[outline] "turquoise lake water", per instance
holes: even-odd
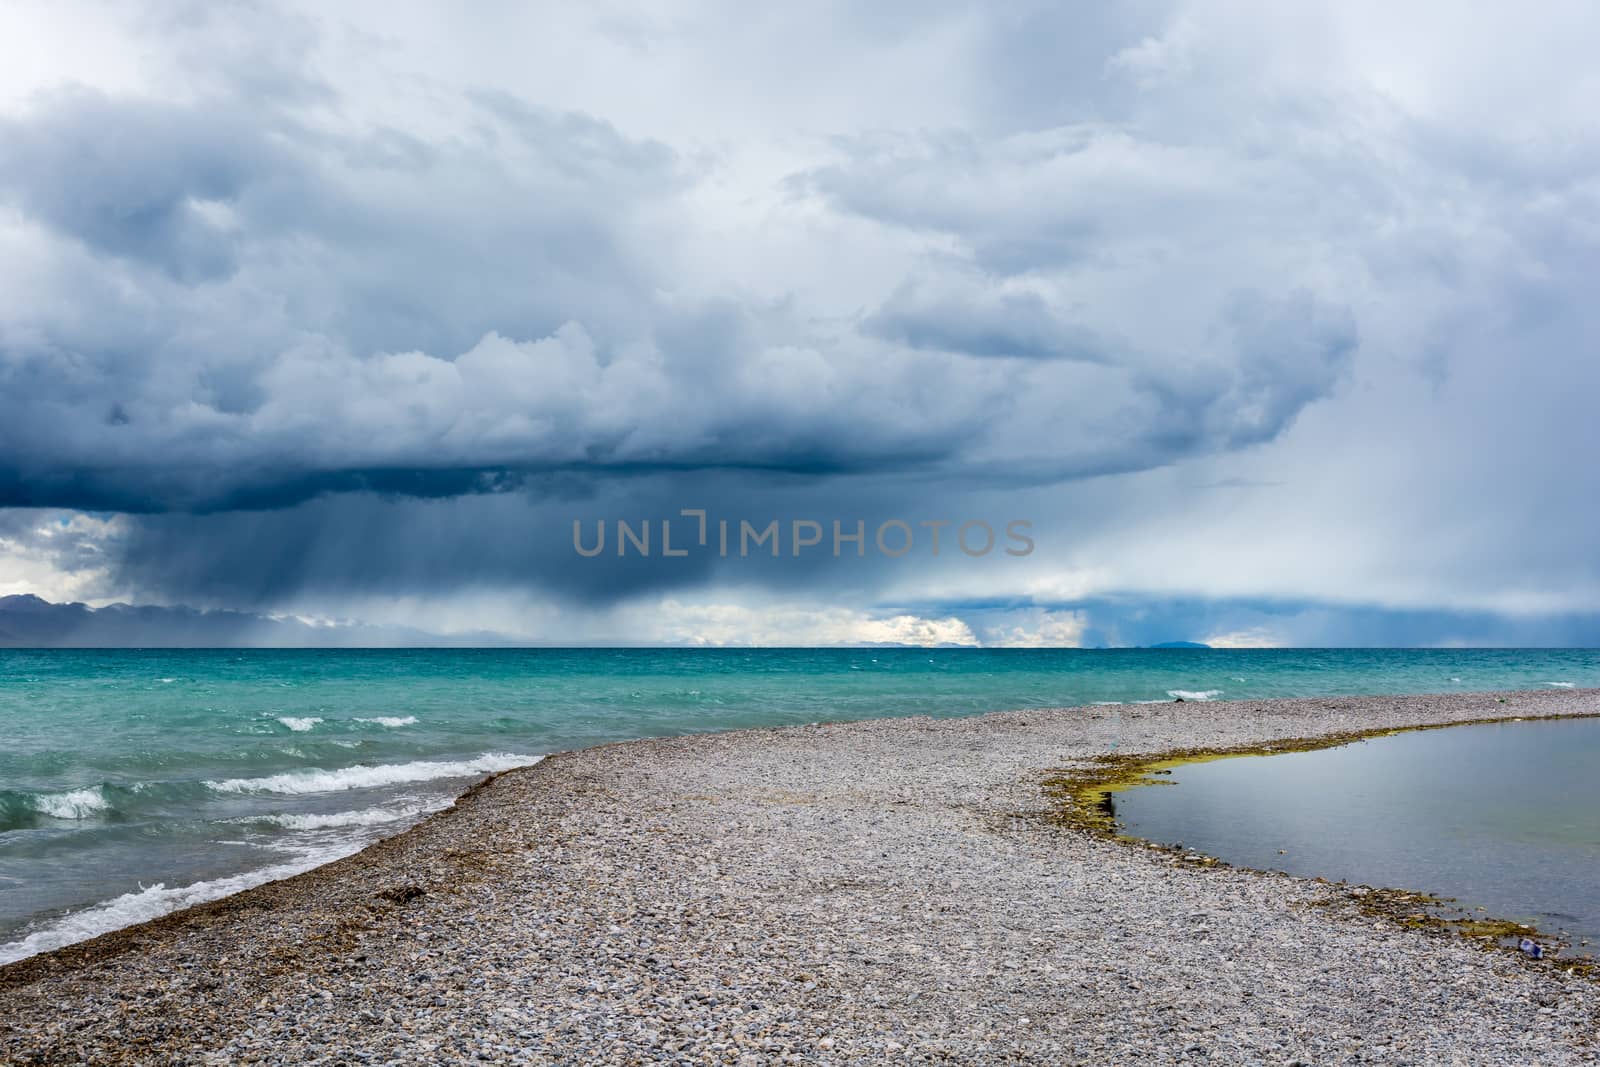
[[[1600,686],[1600,652],[1589,650],[716,650],[0,650],[0,962],[41,951],[334,859],[443,807],[476,777],[556,751],[622,739],[743,727],[907,714],[962,715],[1010,708],[1152,701]]]
[[[1158,787],[1138,787],[1114,794],[1115,817],[1127,832],[1146,839],[1190,848],[1235,864],[1383,887],[1402,887],[1454,899],[1464,912],[1522,921],[1564,943],[1570,956],[1592,956],[1600,942],[1600,718],[1474,725],[1396,734],[1324,750],[1181,765]]]

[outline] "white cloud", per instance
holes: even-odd
[[[1203,643],[1215,648],[1234,649],[1253,649],[1282,647],[1284,642],[1268,630],[1261,628],[1248,629],[1215,634],[1201,639]]]
[[[1074,648],[1081,647],[1089,619],[1084,612],[1071,611],[1031,612],[1031,618],[1019,624],[1007,626],[995,626],[985,629],[983,644],[987,647],[1036,648]]]
[[[880,615],[844,608],[812,608],[796,606],[753,607],[734,603],[687,603],[669,599],[661,602],[653,612],[633,609],[629,612],[641,621],[643,629],[670,644],[767,647],[812,646],[899,645],[930,647],[944,645],[976,646],[980,643],[966,623],[956,617],[926,618],[910,614]]]
[[[126,521],[117,517],[105,518],[47,509],[35,511],[0,512],[0,592],[0,596],[32,594],[57,603],[80,601],[95,605],[106,602],[102,588],[112,569],[112,560],[106,550]]]

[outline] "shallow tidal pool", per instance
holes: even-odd
[[[1399,733],[1321,750],[1231,758],[1181,765],[1146,786],[1116,792],[1110,800],[1122,832],[1155,842],[1182,846],[1236,865],[1385,887],[1405,888],[1453,899],[1465,911],[1528,923],[1569,945],[1565,955],[1594,955],[1600,945],[1600,718],[1473,725]]]

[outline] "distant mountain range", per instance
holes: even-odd
[[[32,595],[0,596],[0,647],[311,647],[504,646],[517,643],[501,635],[488,632],[443,636],[409,628],[349,623],[317,624],[290,617],[276,617],[236,611],[204,611],[186,607],[137,606],[118,603],[95,609],[80,603],[53,603]]]

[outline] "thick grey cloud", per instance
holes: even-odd
[[[1047,480],[1143,468],[1271,437],[1329,388],[1354,336],[1300,367],[1301,351],[1214,344],[1203,360],[1082,329],[1038,292],[1004,292],[975,277],[904,283],[859,324],[789,304],[692,295],[673,278],[683,212],[699,193],[702,166],[656,140],[627,137],[597,117],[549,109],[501,90],[463,89],[442,102],[448,134],[344,119],[336,92],[275,54],[254,74],[252,60],[181,102],[72,88],[49,91],[0,123],[0,182],[33,258],[32,300],[6,308],[0,335],[0,504],[146,512],[283,507],[329,492],[367,491],[427,497],[503,491],[544,473],[754,469],[807,474],[929,469]],[[1016,402],[1032,390],[1077,407],[1084,429],[1021,455],[1010,436],[1042,433],[1059,419]],[[930,207],[946,224],[991,231],[1002,201],[979,188],[966,208]],[[1100,372],[1087,379],[980,361],[987,356],[1094,361]],[[1006,139],[966,147],[976,167],[1015,165]],[[1095,426],[1095,408],[1118,406],[1118,429]],[[893,178],[868,169],[857,182],[893,190]],[[1229,415],[1241,392],[1249,408],[1235,425]]]
[[[965,278],[962,284],[947,284],[941,291],[922,284],[907,284],[893,294],[863,325],[870,333],[917,348],[980,356],[1077,360],[1094,363],[1114,363],[1118,353],[1113,342],[1067,320],[1054,311],[1036,291],[1008,292]]]
[[[537,476],[516,491],[439,500],[367,493],[331,494],[284,510],[146,515],[124,522],[105,547],[117,562],[117,579],[136,589],[159,589],[171,600],[204,606],[271,607],[307,588],[331,599],[375,596],[397,591],[442,598],[467,589],[521,589],[579,608],[620,603],[634,597],[686,592],[722,584],[809,594],[841,580],[861,593],[956,556],[954,526],[945,531],[943,557],[931,557],[926,533],[918,552],[898,560],[878,553],[870,540],[880,523],[897,518],[916,527],[924,519],[958,522],[982,518],[1000,531],[1013,515],[992,504],[888,476],[776,475],[769,472],[651,472],[598,480],[581,473]],[[767,544],[740,553],[739,522],[761,529],[777,521],[782,541],[776,556]],[[651,528],[651,555],[619,551],[616,522]],[[795,555],[790,539],[796,520],[818,522],[823,532],[821,547]],[[862,524],[868,539],[860,556],[851,542],[836,559],[831,552],[832,522],[837,519],[846,534]],[[580,524],[584,544],[593,546],[599,525],[606,526],[605,552],[589,559],[574,550],[574,523]],[[663,557],[661,522],[671,520],[673,544],[690,552],[684,557]],[[698,518],[680,515],[684,508],[702,509],[708,515],[709,546],[698,546]],[[715,530],[722,519],[731,525],[730,551],[721,555]]]
[[[1023,602],[1077,610],[1060,588],[1219,599],[1244,632],[1252,599],[1350,597],[1412,612],[1420,630],[1489,606],[1579,617],[1600,586],[1587,546],[1600,481],[1570,458],[1600,450],[1582,399],[1600,386],[1586,283],[1600,265],[1599,138],[1573,85],[1595,22],[1576,9],[1540,29],[1474,15],[1444,44],[1422,18],[1341,4],[1285,17],[1266,5],[1129,4],[1091,12],[1054,6],[898,5],[737,18],[714,2],[658,16],[487,6],[471,24],[441,26],[426,8],[215,12],[161,4],[130,19],[126,67],[38,78],[0,103],[0,507],[86,509],[122,517],[27,549],[67,573],[100,575],[105,595],[245,606],[494,588],[599,608],[664,595],[842,596],[852,603],[901,603],[920,588],[961,601],[983,580]],[[697,503],[745,517],[1030,516],[1050,534],[1026,568],[992,574],[877,559],[860,566],[641,560],[575,568],[567,537],[571,518],[660,518]]]
[[[600,426],[558,452],[540,445],[563,431],[503,399],[501,420],[486,414],[457,434],[472,439],[453,449],[437,440],[474,400],[510,386],[544,393],[549,408],[580,407],[602,372],[592,340],[567,321],[584,317],[624,330],[648,292],[648,255],[621,247],[651,231],[647,214],[680,185],[674,154],[659,144],[629,141],[596,119],[542,113],[484,94],[463,105],[480,120],[466,138],[439,149],[392,130],[329,131],[271,98],[248,106],[234,98],[180,105],[72,90],[41,98],[25,115],[0,122],[0,181],[35,247],[28,290],[0,325],[1,483],[6,503],[140,510],[275,504],[341,488],[457,494],[495,483],[492,468],[560,466],[623,431]],[[519,353],[492,332],[497,328],[546,340]],[[383,440],[352,448],[352,439],[376,431]]]
[[[112,101],[97,93],[64,92],[46,105],[43,113],[30,121],[10,121],[0,126],[0,186],[10,190],[18,207],[28,216],[98,252],[155,267],[177,282],[201,283],[228,276],[238,267],[233,238],[208,212],[238,201],[248,188],[270,184],[289,163],[245,124],[256,116],[244,113],[170,106],[148,101]]]

